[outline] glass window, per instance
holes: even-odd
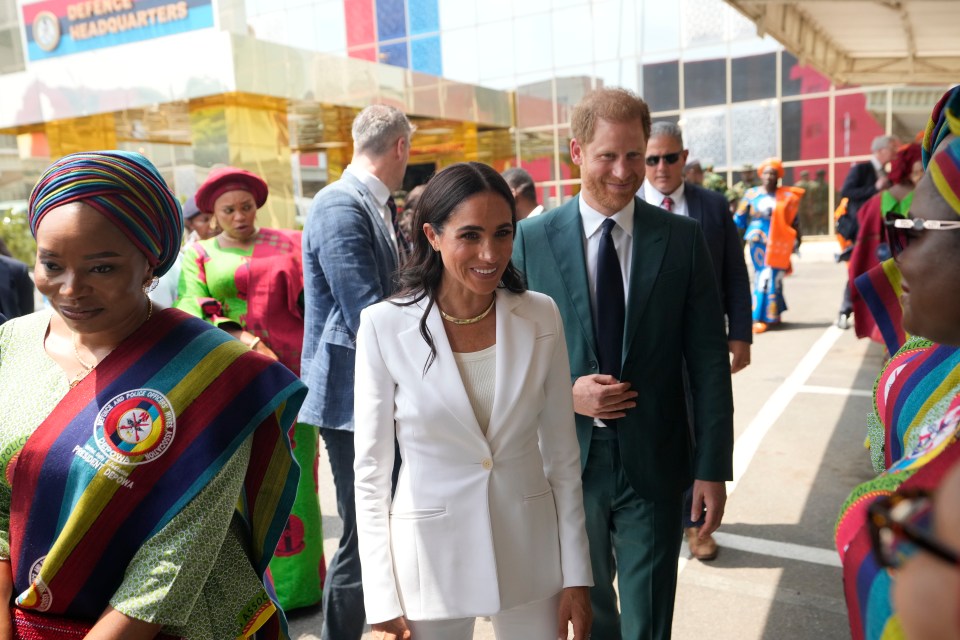
[[[669,122],[674,124],[678,124],[680,119],[678,115],[667,115],[665,116],[661,116],[653,117],[652,120],[653,123],[660,122]]]
[[[474,27],[477,23],[477,18],[476,5],[473,1],[455,0],[438,0],[439,18],[440,28],[444,31],[464,27]]]
[[[665,2],[661,0],[644,0],[642,9],[638,12],[637,19],[641,21],[639,25],[642,36],[641,41],[644,51],[648,52],[680,49],[680,29],[681,23],[679,2]]]
[[[342,53],[347,49],[346,31],[344,27],[346,18],[344,2],[334,1],[316,5],[309,5],[311,13],[309,20],[315,25],[317,32],[315,43],[311,43],[311,47],[315,47],[317,51],[326,52]]]
[[[479,68],[481,80],[513,76],[515,72],[512,21],[500,21],[500,22],[481,24],[477,28],[479,47],[471,50],[468,54],[483,61]],[[445,41],[448,37],[445,33],[443,38]],[[483,51],[482,55],[478,55],[479,51]]]
[[[407,35],[406,20],[406,14],[403,0],[376,0],[377,37],[379,41],[390,40],[402,38]]]
[[[829,91],[831,81],[811,67],[800,65],[796,57],[786,51],[781,51],[781,68],[782,96],[789,96]]]
[[[782,159],[786,161],[807,160],[825,158],[829,157],[829,98],[824,97],[797,101],[786,101],[782,103]]]
[[[449,79],[472,84],[479,83],[479,58],[476,54],[477,50],[477,28],[468,28],[449,31],[444,33],[440,40],[443,64],[444,76]]]
[[[771,101],[769,105],[762,103],[736,106],[731,108],[731,133],[733,142],[731,163],[736,166],[748,163],[756,165],[763,160],[777,155],[777,111],[775,102]]]
[[[685,144],[706,165],[712,165],[719,168],[728,165],[726,153],[727,134],[725,109],[715,109],[695,112],[689,112],[685,113],[682,124]]]
[[[411,35],[439,32],[439,13],[438,0],[407,0],[408,13],[409,17]]]
[[[559,156],[559,166],[560,172],[559,179],[564,180],[572,180],[581,178],[580,167],[573,163],[570,151],[570,143],[573,136],[569,127],[564,126],[559,128],[558,132]]]
[[[722,59],[684,62],[684,108],[692,108],[722,104],[726,103],[726,61]]]
[[[838,95],[835,99],[835,156],[840,157],[869,154],[872,141],[877,136],[884,135],[884,124],[886,120],[886,91]]]
[[[709,44],[717,44],[724,41],[724,16],[721,12],[728,8],[715,0],[683,0],[679,3],[682,8],[682,40],[684,48]]]
[[[590,6],[582,5],[560,10],[553,10],[552,15],[553,41],[558,44],[553,49],[553,62],[559,76],[564,74],[563,68],[593,63],[588,56],[592,56],[593,46],[593,32],[589,29],[592,19]]]
[[[347,47],[367,46],[376,41],[376,28],[372,0],[344,2],[344,21],[346,28]]]
[[[517,126],[523,128],[548,125],[553,125],[553,85],[552,81],[544,81],[517,87],[516,92],[517,116]]]
[[[594,35],[594,60],[600,61],[613,60],[634,55],[636,51],[635,6],[633,2],[618,1],[614,2],[594,2],[592,9],[592,23]]]
[[[553,129],[545,131],[520,131],[518,135],[520,144],[520,165],[530,173],[535,182],[542,182],[554,179],[554,139],[555,133]]]
[[[401,43],[385,44],[379,46],[379,61],[384,64],[388,64],[393,66],[404,67],[408,66],[407,42],[399,42]]]
[[[443,76],[442,60],[440,49],[440,36],[430,36],[423,38],[415,38],[410,41],[410,47],[412,62],[411,69],[436,76]]]
[[[675,110],[679,108],[679,61],[644,65],[642,69],[643,79],[643,94],[652,111],[664,111]]]
[[[514,40],[515,69],[518,74],[540,71],[547,71],[552,69],[552,56],[553,40],[549,21],[542,15],[515,17],[512,32]]]
[[[776,97],[776,54],[770,54],[731,59],[731,67],[732,99],[734,102]]]

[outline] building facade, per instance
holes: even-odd
[[[599,86],[622,86],[640,93],[650,104],[654,117],[681,123],[690,152],[733,185],[767,156],[781,156],[787,168],[786,183],[819,177],[807,232],[828,233],[836,192],[852,163],[867,159],[872,138],[888,132],[912,140],[945,87],[888,86],[864,88],[835,85],[768,38],[759,37],[753,24],[721,0],[180,0],[0,0],[0,191],[0,204],[23,202],[41,170],[51,159],[72,151],[94,148],[140,149],[153,159],[182,198],[189,196],[213,165],[231,163],[262,173],[272,186],[265,223],[290,226],[314,193],[341,172],[351,155],[349,125],[357,110],[373,102],[391,103],[409,113],[417,126],[407,187],[423,181],[439,168],[461,160],[482,160],[498,169],[521,165],[534,175],[542,202],[551,207],[576,194],[580,174],[569,158],[569,113],[586,91]]]

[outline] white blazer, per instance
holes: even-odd
[[[418,328],[426,301],[403,308],[384,301],[362,312],[357,344],[355,396],[355,483],[358,532],[367,622],[377,623],[404,615],[416,621],[489,615],[554,595],[566,586],[593,586],[582,497],[579,448],[575,432],[570,373],[562,322],[553,299],[538,293],[513,294],[498,289],[496,308],[496,378],[494,403],[486,437],[477,423],[436,306],[426,318],[438,356],[424,375],[429,349]],[[396,435],[402,460],[396,493],[390,500]]]

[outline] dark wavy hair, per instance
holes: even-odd
[[[428,302],[419,324],[421,334],[430,348],[430,354],[424,366],[424,374],[436,359],[436,345],[426,323],[429,314],[435,304],[444,273],[444,267],[440,253],[432,248],[423,230],[424,224],[429,224],[437,234],[442,234],[447,222],[464,201],[475,195],[490,192],[501,196],[510,207],[514,229],[516,225],[516,204],[507,182],[492,168],[476,161],[451,165],[431,178],[415,206],[412,231],[412,252],[398,273],[399,291],[389,300],[399,306],[410,306],[426,298]],[[524,277],[510,261],[498,286],[515,294],[526,291]]]

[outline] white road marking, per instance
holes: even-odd
[[[833,567],[840,567],[841,565],[837,551],[833,549],[826,549],[790,543],[773,541],[759,538],[720,532],[715,532],[714,536],[720,546],[727,548],[781,558],[801,561]]]
[[[804,393],[835,395],[872,398],[873,394],[873,390],[854,389],[839,387],[832,387],[813,385],[802,385],[798,391]]]

